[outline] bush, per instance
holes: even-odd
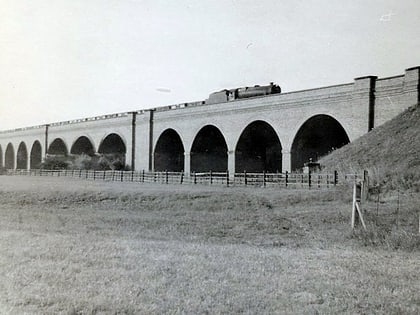
[[[98,156],[97,155],[91,156],[84,154],[74,156],[51,156],[47,157],[43,163],[41,163],[41,169],[58,170],[68,169],[83,170],[130,170],[129,166],[125,165],[123,156],[119,154],[110,154]]]
[[[59,170],[68,169],[70,165],[70,162],[68,161],[68,157],[60,156],[49,156],[45,158],[44,162],[41,163],[40,168],[42,169],[55,170]]]
[[[81,170],[88,170],[95,169],[95,164],[97,164],[93,161],[92,157],[85,154],[81,154],[81,155],[76,156],[72,162],[71,163],[71,167],[72,169]]]

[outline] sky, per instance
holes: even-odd
[[[284,92],[352,82],[355,77],[370,75],[384,77],[402,74],[406,68],[420,65],[420,0],[258,0],[76,0],[0,0],[0,130],[4,130],[106,114],[131,111],[206,99],[210,93],[227,88],[268,84],[272,82],[279,84]]]

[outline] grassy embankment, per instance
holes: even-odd
[[[391,120],[373,130],[364,136],[322,158],[320,162],[326,170],[332,170],[337,169],[343,172],[359,172],[363,170],[368,170],[375,184],[379,185],[385,190],[413,190],[420,193],[420,106],[418,105],[410,108]]]
[[[420,202],[405,204],[400,203],[411,199],[411,195],[418,196],[420,191],[420,106],[418,105],[410,108],[388,122],[376,128],[364,136],[321,159],[319,163],[327,170],[337,169],[343,172],[360,172],[368,169],[370,176],[370,185],[378,187],[371,191],[370,199],[364,206],[365,214],[368,221],[376,223],[366,232],[356,233],[360,240],[366,244],[381,245],[385,244],[389,247],[397,247],[401,245],[416,248],[420,247],[419,227],[420,221]]]
[[[310,191],[223,188],[188,186],[159,186],[124,183],[107,183],[58,178],[11,177],[1,176],[0,181],[0,313],[68,314],[209,313],[342,313],[415,314],[420,312],[418,261],[419,253],[411,248],[396,251],[384,246],[365,246],[355,241],[349,226],[351,192],[345,189],[334,191]],[[410,195],[412,199],[405,200],[407,208],[419,203],[416,195]]]

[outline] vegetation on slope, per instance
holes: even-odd
[[[381,186],[390,189],[413,189],[418,192],[420,187],[420,106],[418,105],[410,108],[396,117],[349,144],[322,158],[320,162],[325,170],[331,170],[336,169],[345,172],[359,172],[362,170],[368,170],[375,182]]]

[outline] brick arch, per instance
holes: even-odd
[[[16,168],[19,169],[27,169],[28,167],[28,152],[27,147],[24,141],[21,141],[18,147],[16,158]]]
[[[228,167],[228,148],[225,136],[219,128],[211,124],[209,124],[202,127],[196,134],[192,143],[190,152],[191,158],[191,172],[214,171],[226,171]]]
[[[47,153],[53,155],[62,155],[66,156],[69,153],[67,144],[65,142],[62,138],[55,138],[51,143],[48,148]]]
[[[292,170],[297,170],[302,168],[306,162],[310,160],[315,161],[324,155],[328,154],[329,152],[342,146],[350,142],[348,134],[342,125],[337,119],[330,115],[324,114],[318,114],[312,116],[299,126],[299,128],[295,134],[291,147],[291,164]]]
[[[8,169],[14,169],[15,167],[15,157],[14,148],[12,143],[8,143],[5,153],[5,168]]]
[[[254,120],[247,125],[242,131],[236,144],[235,151],[235,172],[241,172],[245,171],[252,172],[282,172],[282,145],[278,135],[273,126],[264,120]]]
[[[125,137],[118,132],[110,132],[103,136],[102,138],[99,142],[98,151],[98,153],[108,153],[110,152],[127,153],[127,142],[125,138]],[[93,144],[93,141],[90,142]]]
[[[30,154],[30,169],[39,169],[42,161],[42,148],[41,143],[37,140],[35,140],[32,146]]]
[[[154,170],[159,171],[172,171],[179,172],[184,170],[184,155],[185,151],[183,142],[181,137],[177,131],[171,128],[167,128],[159,135],[158,139],[154,148],[153,155]]]
[[[77,138],[72,144],[70,151],[71,154],[79,155],[81,154],[85,154],[90,156],[94,155],[96,151],[95,150],[94,143],[90,137],[85,135],[82,135]]]

